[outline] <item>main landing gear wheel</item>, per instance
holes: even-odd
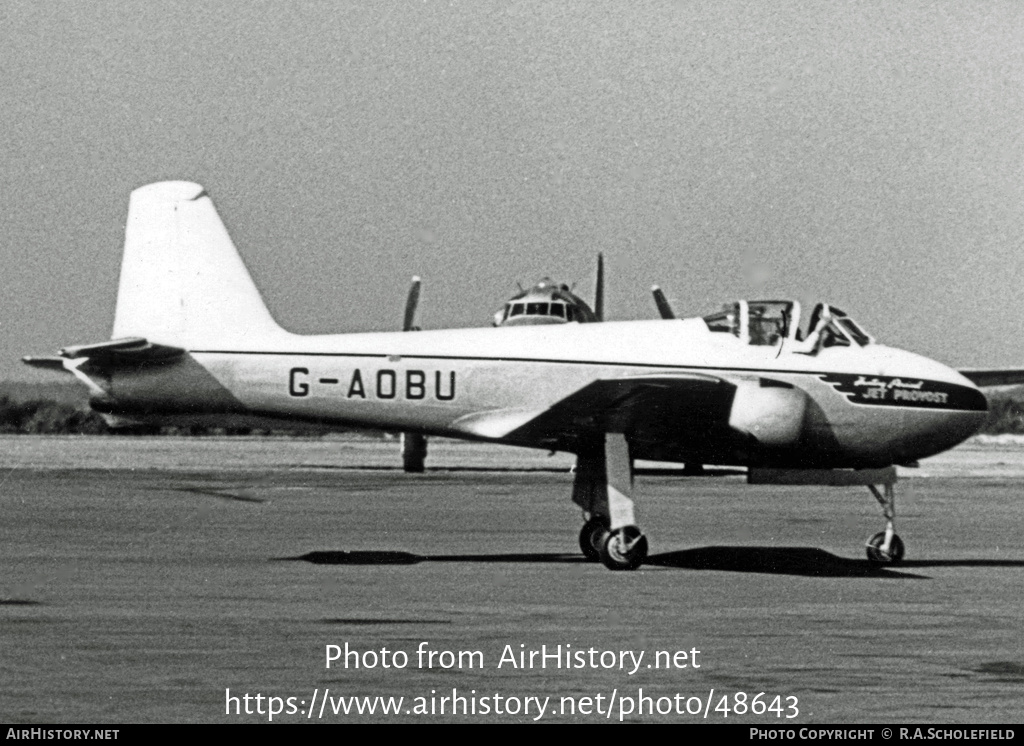
[[[611,570],[634,570],[640,567],[648,555],[648,543],[647,539],[636,526],[627,526],[608,533],[601,547],[600,558],[603,564]]]
[[[869,561],[879,564],[895,564],[900,562],[904,556],[905,547],[903,541],[898,535],[893,533],[888,552],[883,551],[882,547],[885,541],[886,531],[881,531],[872,536],[868,541],[866,545],[866,551]]]
[[[583,524],[579,537],[579,545],[585,558],[589,561],[597,562],[601,555],[601,550],[609,532],[608,527],[608,518],[601,516],[593,516]]]

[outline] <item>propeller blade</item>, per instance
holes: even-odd
[[[595,289],[594,311],[597,321],[604,321],[604,269],[603,254],[599,252],[598,256],[597,271]]]
[[[676,319],[675,313],[661,288],[655,284],[651,290],[660,315],[662,319]]]
[[[418,330],[415,324],[415,318],[419,299],[421,284],[421,280],[419,276],[413,276],[412,283],[407,298],[405,309],[403,324],[403,331],[409,331]]]

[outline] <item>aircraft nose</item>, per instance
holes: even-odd
[[[976,434],[988,419],[988,401],[983,392],[970,381],[955,371],[943,366],[945,375],[940,378],[938,374],[919,389],[905,391],[900,396],[911,408],[907,412],[914,412],[918,426],[912,443],[904,443],[905,447],[916,452],[913,460],[934,455],[954,447]]]

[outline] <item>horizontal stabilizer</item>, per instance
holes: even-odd
[[[106,359],[155,360],[163,360],[180,356],[185,351],[180,348],[150,343],[144,338],[135,337],[112,340],[105,342],[71,346],[60,349],[60,355],[69,358],[88,357],[95,362]]]
[[[1020,368],[1010,369],[972,369],[960,370],[959,373],[970,380],[978,387],[1024,385],[1024,369]]]
[[[184,354],[184,349],[165,345],[154,344],[143,338],[134,337],[112,340],[105,342],[71,346],[63,348],[59,351],[59,356],[30,356],[22,359],[25,364],[35,367],[55,370],[66,369],[65,361],[87,358],[90,365],[102,368],[133,367],[148,364],[168,362],[177,358]]]
[[[22,362],[32,367],[44,369],[61,371],[65,370],[64,365],[65,358],[54,356],[26,356],[22,358]]]

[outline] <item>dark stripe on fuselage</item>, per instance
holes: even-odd
[[[721,371],[731,373],[811,376],[831,385],[838,392],[844,394],[851,403],[872,406],[900,407],[914,409],[937,409],[955,411],[987,411],[988,405],[984,394],[976,388],[963,385],[917,378],[838,373],[824,371],[689,365],[655,364],[647,363],[535,358],[440,355],[399,355],[383,353],[249,351],[229,350],[189,350],[196,354],[361,358],[378,358],[396,362],[400,360],[448,360],[474,362],[519,362],[523,363],[644,368],[652,371],[675,370],[683,372],[692,371]],[[886,388],[886,395],[869,394],[865,392],[878,391],[883,383]]]
[[[851,403],[868,406],[899,407],[967,411],[987,411],[987,401],[982,393],[976,389],[960,385],[917,378],[830,373],[819,376],[822,380],[844,395]]]

